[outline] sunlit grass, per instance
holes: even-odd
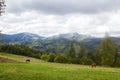
[[[18,55],[16,55],[5,53],[0,53],[0,56],[3,57],[16,60],[18,61],[25,62],[25,60],[29,58],[30,60],[31,58],[32,62],[40,62],[40,60],[38,59],[33,58],[29,57],[22,56]]]

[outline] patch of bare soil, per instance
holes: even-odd
[[[21,63],[15,60],[10,59],[8,58],[0,57],[0,63]]]

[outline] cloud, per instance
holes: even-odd
[[[116,10],[120,9],[120,4],[119,6],[120,0],[11,0],[13,1],[8,0],[7,3],[7,9],[9,12],[16,13],[21,13],[25,11],[36,11],[41,13],[52,14],[60,14],[58,15],[65,14],[81,13],[91,14],[94,13],[98,13],[106,11],[118,11]]]
[[[120,25],[119,21],[120,17],[120,11],[116,12],[112,12],[110,13],[108,12],[91,15],[90,13],[89,15],[83,14],[76,14],[62,15],[50,15],[39,13],[33,11],[33,13],[31,10],[31,13],[27,12],[24,12],[20,15],[19,16],[14,14],[9,13],[8,15],[4,16],[0,19],[0,28],[4,33],[15,34],[13,33],[28,32],[33,33],[44,36],[50,36],[65,33],[71,33],[77,32],[81,34],[87,34],[95,36],[103,36],[104,34],[104,33],[108,32],[108,33],[120,36],[120,35],[115,33],[118,33],[120,30]],[[33,14],[35,15],[30,15]]]
[[[20,15],[19,16],[14,14],[10,14],[10,13],[7,15],[2,16],[0,20],[0,31],[1,29],[3,33],[12,34],[23,32],[28,32],[37,34],[46,36],[50,36],[56,34],[66,32],[67,28],[66,30],[65,27],[61,24],[64,24],[63,21],[64,23],[64,19],[63,16],[59,16],[51,15],[40,14],[35,12],[27,13],[29,12],[25,12]],[[35,15],[31,15],[31,13],[33,14]]]
[[[7,0],[6,4],[7,4],[6,12],[0,19],[0,31],[1,29],[3,33],[14,34],[14,33],[27,32],[33,33],[44,36],[50,36],[65,33],[71,33],[77,32],[83,34],[87,34],[95,36],[102,36],[107,32],[111,34],[111,35],[115,35],[120,36],[118,33],[119,33],[120,29],[120,22],[119,24],[120,18],[120,4],[119,6],[120,0],[11,0],[13,1]]]

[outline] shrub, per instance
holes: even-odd
[[[73,58],[69,57],[68,63],[79,64],[80,60],[77,58]]]
[[[91,59],[88,57],[84,57],[80,60],[80,64],[87,65],[91,65],[89,64],[93,63],[92,59]]]
[[[48,56],[50,55],[45,54],[44,53],[41,57],[42,60],[47,61],[48,61],[50,57]]]
[[[54,62],[54,60],[56,56],[56,54],[51,53],[50,55],[49,53],[49,58],[48,62]]]
[[[59,55],[55,57],[54,62],[61,63],[67,63],[68,61],[65,55]]]

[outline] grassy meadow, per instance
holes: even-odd
[[[22,63],[0,63],[0,80],[120,80],[120,68],[116,68],[104,67],[91,68],[90,66],[79,65],[71,64],[67,64],[51,63],[45,62],[37,59],[31,58],[30,57],[31,61],[30,63],[25,63],[25,59],[29,57],[19,56],[11,54],[4,53],[0,53],[0,56],[3,57],[16,60]]]

